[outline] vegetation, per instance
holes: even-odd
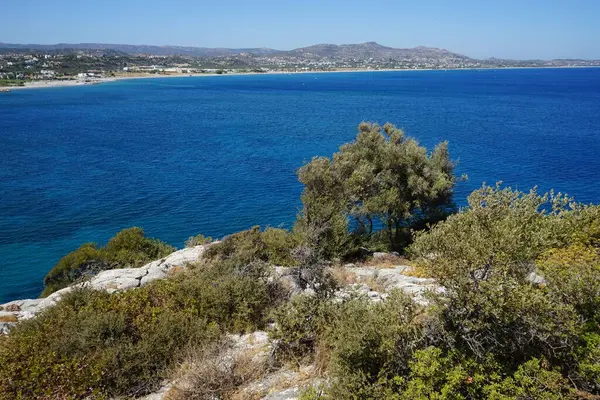
[[[99,247],[93,243],[86,243],[76,250],[63,257],[50,271],[44,279],[45,288],[41,296],[46,296],[71,284],[86,277],[108,269],[134,267],[139,267],[153,260],[159,259],[175,251],[173,247],[155,239],[146,238],[141,228],[134,227],[123,230],[109,240],[107,246]]]
[[[469,207],[439,223],[430,230],[419,233],[409,251],[414,261],[444,286],[444,293],[430,294],[430,306],[420,307],[396,294],[381,304],[355,298],[341,305],[316,298],[288,304],[278,314],[278,327],[272,335],[282,341],[281,356],[290,358],[290,349],[301,348],[301,354],[311,355],[316,363],[325,360],[332,379],[317,398],[406,399],[548,399],[595,398],[599,395],[600,347],[600,321],[597,303],[600,299],[600,249],[598,242],[600,207],[577,204],[564,195],[527,193],[485,185],[469,197]],[[306,394],[315,397],[315,390]]]
[[[203,245],[211,243],[213,241],[212,237],[207,237],[201,234],[198,234],[198,235],[190,237],[185,243],[185,247],[194,247],[199,245]]]
[[[209,248],[206,253],[207,258],[212,259],[218,259],[234,265],[245,264],[256,262],[270,263],[271,265],[292,266],[294,262],[292,255],[292,250],[298,245],[299,241],[297,236],[285,230],[276,228],[268,228],[263,231],[257,225],[248,230],[244,231],[225,237],[221,242],[214,245]]]
[[[20,86],[24,86],[24,85],[26,81],[25,80],[15,79],[0,79],[0,87],[5,87]]]
[[[382,127],[376,124],[360,123],[358,134],[354,142],[343,145],[333,158],[317,157],[298,171],[299,179],[306,186],[302,195],[303,208],[297,227],[299,231],[317,228],[321,230],[319,244],[328,256],[344,254],[352,244],[366,244],[382,237],[373,237],[378,226],[383,228],[382,235],[388,249],[401,250],[410,239],[410,230],[440,219],[453,209],[452,196],[455,180],[453,175],[454,163],[450,160],[447,143],[440,143],[431,154],[414,139],[405,136],[403,132],[389,123]],[[348,228],[353,228],[352,238],[348,233]]]
[[[283,299],[277,282],[267,282],[255,268],[230,268],[220,262],[167,280],[154,282],[142,288],[112,295],[96,291],[80,290],[68,295],[58,304],[34,319],[20,323],[9,336],[0,339],[0,399],[61,398],[105,398],[124,395],[133,396],[149,392],[157,388],[168,373],[170,368],[188,352],[201,350],[216,342],[223,332],[244,332],[264,328],[270,309]]]
[[[303,210],[293,231],[256,227],[229,236],[210,246],[199,264],[168,279],[114,295],[78,289],[34,319],[20,322],[10,335],[0,338],[0,397],[10,399],[104,398],[141,395],[156,389],[164,379],[175,379],[181,384],[168,394],[174,399],[234,398],[239,387],[263,376],[269,367],[313,365],[322,378],[320,386],[307,389],[301,399],[368,399],[507,400],[600,399],[600,206],[579,204],[562,194],[515,191],[507,187],[484,185],[469,196],[467,207],[441,220],[452,207],[453,166],[444,143],[431,154],[390,125],[362,124],[356,141],[340,150],[332,159],[316,158],[298,172],[304,185]],[[444,289],[428,294],[426,303],[418,303],[401,291],[391,291],[383,301],[373,301],[357,294],[335,295],[338,287],[328,269],[333,256],[352,253],[358,245],[395,247],[411,243],[404,251],[420,272],[434,278]],[[136,228],[121,232],[103,248],[88,244],[65,257],[53,273],[58,286],[97,268],[136,264],[167,249]],[[224,334],[253,331],[268,328],[273,349],[269,366],[247,354],[231,356]],[[293,282],[284,282],[273,267],[288,266]],[[189,246],[210,241],[201,235],[189,239]],[[291,296],[291,283],[300,294]]]

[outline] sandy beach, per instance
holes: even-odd
[[[363,73],[372,72],[407,72],[430,71],[448,71],[471,70],[517,69],[550,69],[554,68],[558,69],[569,68],[595,68],[593,67],[505,67],[503,68],[466,68],[444,69],[341,69],[322,71],[279,71],[257,72],[232,72],[225,74],[208,73],[186,74],[137,74],[121,75],[113,77],[101,78],[90,80],[77,79],[60,81],[61,80],[35,81],[25,83],[25,86],[0,86],[0,92],[5,91],[32,89],[63,87],[93,85],[122,80],[145,79],[175,78],[196,77],[221,76],[256,75],[280,75],[322,73],[350,73],[359,72]]]
[[[256,75],[272,75],[320,73],[366,72],[403,71],[409,70],[396,70],[392,69],[386,70],[347,69],[341,70],[319,71],[279,71],[257,72],[232,72],[225,74],[208,73],[186,74],[137,74],[121,75],[113,77],[95,79],[91,80],[76,79],[70,80],[53,80],[26,82],[24,86],[10,86],[6,87],[0,86],[0,89],[17,90],[48,88],[93,85],[122,80],[145,79],[175,78],[196,77],[221,76]]]

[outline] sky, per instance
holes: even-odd
[[[110,43],[242,48],[265,47],[286,50],[321,43],[341,44],[374,41],[386,46],[402,48],[420,46],[438,47],[477,58],[493,57],[523,59],[579,58],[600,59],[600,0],[335,0],[161,0],[36,0],[18,1],[0,0],[0,42],[48,44],[63,43]]]

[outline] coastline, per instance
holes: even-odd
[[[583,67],[575,66],[566,66],[562,67],[510,67],[488,68],[464,68],[430,69],[423,68],[413,69],[345,69],[310,71],[279,71],[257,72],[234,72],[225,74],[207,73],[185,74],[137,74],[129,76],[122,75],[113,77],[94,79],[96,80],[82,80],[78,79],[59,81],[40,81],[28,82],[23,86],[0,86],[0,91],[9,92],[15,90],[37,89],[80,86],[96,85],[106,83],[124,80],[147,79],[175,78],[198,77],[221,76],[267,75],[284,75],[299,74],[332,73],[356,73],[379,72],[408,72],[431,71],[472,71],[528,69],[567,69],[600,68],[597,66],[587,66]]]

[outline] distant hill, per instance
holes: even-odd
[[[215,48],[184,46],[169,46],[87,43],[62,43],[50,45],[34,44],[17,44],[0,42],[0,54],[14,51],[43,51],[68,53],[72,51],[81,51],[96,52],[98,56],[119,54],[133,56],[185,56],[214,61],[212,67],[224,68],[234,66],[259,67],[265,66],[279,68],[283,65],[292,66],[317,66],[360,67],[371,66],[377,68],[385,67],[420,68],[508,67],[521,67],[600,66],[600,60],[561,59],[553,60],[515,60],[495,58],[480,60],[439,48],[432,47],[396,48],[384,46],[375,42],[369,42],[357,44],[320,44],[289,50],[279,50],[268,48]]]
[[[278,53],[275,55],[282,55],[312,58],[343,58],[348,59],[352,58],[363,59],[369,58],[378,59],[420,58],[429,59],[449,58],[459,60],[470,60],[470,58],[461,54],[453,53],[443,49],[419,46],[419,47],[402,49],[383,46],[375,42],[367,42],[359,44],[345,44],[341,45],[327,44],[320,44],[296,49],[289,51]]]
[[[260,55],[266,55],[279,52],[279,50],[264,48],[243,48],[239,49],[219,48],[212,48],[181,46],[130,45],[124,44],[79,43],[75,44],[66,43],[62,43],[50,45],[32,44],[22,44],[0,43],[0,49],[39,50],[51,51],[60,50],[111,50],[133,55],[138,54],[166,56],[173,55],[182,55],[198,57],[212,57],[234,55],[245,53]]]
[[[270,56],[298,60],[320,60],[324,59],[335,60],[405,60],[409,59],[413,61],[454,63],[474,60],[466,56],[443,49],[427,47],[419,47],[402,49],[383,46],[375,42],[367,42],[359,44],[321,44],[285,51],[266,48],[215,48],[180,46],[165,46],[143,45],[84,43],[73,44],[63,43],[53,45],[0,43],[0,51],[10,49],[48,51],[83,50],[94,51],[112,51],[131,55],[186,56],[207,58],[243,55],[254,56]]]

